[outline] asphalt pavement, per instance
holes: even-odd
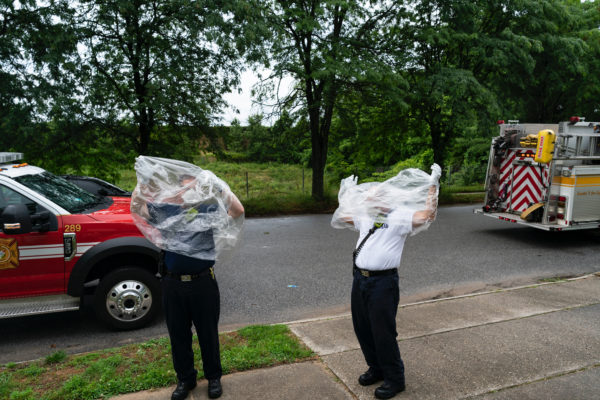
[[[351,254],[358,237],[357,232],[330,228],[331,215],[303,215],[269,218],[254,218],[246,220],[244,236],[235,252],[217,263],[216,272],[221,294],[220,329],[231,330],[245,325],[277,323],[349,312],[351,280]],[[399,270],[401,304],[436,298],[453,296],[537,282],[544,278],[582,275],[600,270],[598,251],[600,244],[600,230],[564,232],[546,232],[473,214],[474,205],[441,207],[435,223],[427,230],[407,240]],[[122,332],[110,331],[96,319],[90,307],[84,307],[84,311],[51,314],[0,320],[0,363],[16,362],[42,358],[59,350],[72,354],[102,349],[168,335],[162,316],[144,329]]]
[[[564,281],[501,289],[492,291],[401,305],[397,317],[399,345],[406,368],[406,391],[397,395],[397,399],[465,399],[488,400],[508,399],[595,400],[600,398],[600,272]],[[356,378],[367,369],[353,332],[350,314],[341,314],[308,320],[291,322],[287,324],[294,333],[319,356],[317,360],[225,375],[222,380],[224,393],[221,399],[372,399],[375,386],[361,387]],[[135,393],[117,397],[118,400],[167,400],[174,387]],[[208,398],[206,381],[202,380],[188,398],[192,400]]]

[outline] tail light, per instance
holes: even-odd
[[[559,196],[557,200],[558,200],[557,207],[557,219],[562,220],[566,219],[565,218],[565,214],[567,209],[567,197],[565,196]]]

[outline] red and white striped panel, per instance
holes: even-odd
[[[531,204],[541,201],[544,187],[543,182],[548,180],[548,168],[529,165],[516,165],[512,163],[516,160],[525,160],[526,158],[517,156],[518,153],[524,153],[533,154],[534,150],[518,151],[509,150],[501,165],[500,190],[506,187],[505,191],[507,191],[506,200],[502,205],[504,211],[509,210],[519,212],[525,211]]]
[[[506,201],[501,204],[500,208],[502,212],[507,210],[510,198],[511,184],[512,168],[512,164],[516,157],[516,152],[512,150],[508,150],[505,157],[502,161],[500,169],[499,190],[501,193],[505,193]]]
[[[542,197],[542,191],[543,185],[539,167],[527,165],[513,165],[513,176],[512,191],[510,195],[510,203],[509,208],[514,211],[520,212],[524,211],[532,204],[538,203]]]

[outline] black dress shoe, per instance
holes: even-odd
[[[385,382],[376,389],[374,393],[376,398],[381,399],[389,399],[393,397],[397,394],[405,390],[405,385],[399,386],[393,386]]]
[[[220,379],[212,379],[208,381],[208,395],[210,399],[219,398],[222,394],[222,388],[221,384]]]
[[[186,398],[188,396],[189,392],[195,388],[197,384],[195,380],[191,382],[179,382],[171,397],[171,400],[182,400]]]
[[[369,368],[366,372],[359,376],[358,381],[360,385],[364,386],[368,386],[376,383],[382,380],[383,380],[383,375],[380,373],[375,372],[372,368]]]

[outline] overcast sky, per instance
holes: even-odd
[[[222,118],[221,124],[229,125],[236,117],[242,125],[246,125],[250,115],[269,112],[268,109],[263,110],[258,104],[253,104],[251,94],[252,86],[258,82],[257,74],[251,70],[247,70],[241,74],[241,94],[236,90],[225,95],[225,100],[233,106],[228,108],[221,114]],[[288,93],[292,82],[291,78],[284,80],[280,86],[280,97]],[[269,125],[275,121],[264,121],[263,125]],[[266,76],[267,74],[264,70],[261,75]],[[235,108],[239,109],[239,113],[234,112]]]
[[[242,73],[241,80],[241,88],[242,92],[238,94],[237,90],[224,96],[226,101],[239,110],[239,114],[235,113],[233,107],[228,107],[222,115],[222,124],[229,125],[235,117],[240,121],[242,125],[246,125],[249,116],[261,112],[260,108],[256,105],[253,106],[250,92],[252,87],[257,81],[257,75],[252,71],[246,71]]]

